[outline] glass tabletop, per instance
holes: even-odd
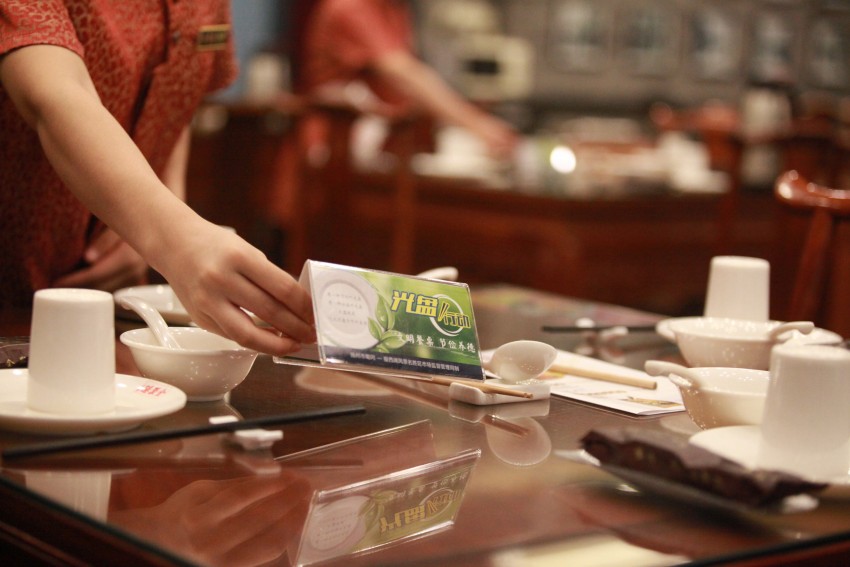
[[[579,449],[582,437],[593,427],[631,424],[687,436],[697,430],[684,413],[638,418],[559,398],[496,406],[473,406],[450,399],[444,386],[409,380],[278,364],[261,355],[247,379],[224,402],[190,403],[182,411],[144,423],[140,430],[160,430],[201,424],[218,415],[245,419],[353,404],[363,405],[365,412],[283,426],[283,438],[265,450],[245,450],[233,442],[232,434],[219,434],[35,457],[2,464],[0,490],[12,497],[2,520],[9,522],[12,511],[32,535],[85,558],[86,550],[73,547],[60,525],[85,538],[102,538],[139,564],[278,565],[535,565],[554,560],[560,564],[657,565],[739,560],[805,549],[850,539],[850,507],[841,493],[822,498],[814,510],[780,514],[747,509],[719,510],[660,496],[631,485],[597,467],[559,457],[559,452]],[[614,307],[505,287],[473,292],[482,348],[493,348],[510,337],[546,340],[565,350],[594,346],[637,368],[648,358],[676,355],[670,343],[651,332],[638,332],[605,344],[580,333],[543,334],[541,325],[563,322],[582,312],[607,323],[647,324],[659,317]],[[0,431],[0,447],[43,441],[38,437]],[[25,509],[39,521],[27,524]],[[106,551],[92,548],[88,560]]]

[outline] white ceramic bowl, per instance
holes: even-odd
[[[160,346],[153,334],[147,327],[121,333],[120,341],[129,347],[136,364],[143,376],[173,385],[185,392],[189,401],[212,401],[221,399],[244,380],[257,357],[257,352],[243,348],[235,342],[199,328],[187,327],[171,327],[171,332],[183,348],[176,350]]]
[[[702,386],[679,387],[687,413],[696,424],[703,429],[739,425],[757,425],[761,423],[769,380],[769,371],[739,368],[704,367],[692,369],[700,375],[704,382]]]
[[[691,367],[732,367],[768,370],[771,350],[774,345],[789,339],[795,334],[793,330],[775,335],[781,326],[794,325],[809,333],[814,326],[809,322],[784,323],[776,321],[762,322],[727,318],[694,317],[671,321],[670,328],[681,353]]]
[[[647,371],[651,374],[660,374],[667,375],[679,389],[688,415],[701,429],[741,425],[759,425],[762,420],[770,375],[769,371],[739,368],[715,367],[685,368],[665,363],[647,362]],[[651,365],[656,365],[658,369],[653,369]]]

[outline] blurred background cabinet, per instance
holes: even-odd
[[[765,257],[772,262],[774,317],[783,316],[806,224],[777,205],[771,191],[778,173],[794,166],[829,175],[834,186],[847,182],[847,153],[838,153],[836,143],[850,128],[850,2],[837,0],[419,0],[414,3],[420,54],[462,93],[515,124],[526,137],[523,155],[510,165],[471,160],[450,167],[445,155],[463,155],[456,144],[438,136],[436,155],[408,157],[413,187],[407,209],[399,210],[397,172],[372,167],[355,150],[336,163],[346,171],[307,171],[311,187],[301,203],[308,257],[376,268],[415,271],[450,264],[458,267],[463,281],[513,283],[675,315],[700,313],[710,257],[719,253]],[[198,116],[189,184],[189,202],[209,220],[233,226],[280,264],[297,273],[303,258],[292,252],[292,229],[269,222],[264,199],[274,178],[279,149],[298,121],[299,108],[266,104],[269,94],[288,90],[292,0],[233,2],[234,22],[243,72],[235,86],[211,100]],[[837,318],[836,330],[850,335],[850,313]],[[328,200],[344,193],[345,206],[328,208]],[[405,226],[410,245],[393,246]],[[344,186],[329,186],[325,179],[345,179]],[[578,163],[564,170],[564,156]],[[348,232],[343,242],[336,234],[341,226]],[[720,118],[705,121],[718,108]]]

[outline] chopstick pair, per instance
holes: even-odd
[[[51,441],[27,445],[15,446],[4,449],[1,454],[4,461],[19,458],[37,456],[62,452],[109,447],[127,444],[147,442],[259,428],[271,425],[279,425],[340,416],[364,413],[365,407],[358,405],[347,405],[285,414],[281,414],[246,420],[216,423],[207,425],[156,431],[139,431]]]
[[[647,377],[629,376],[585,368],[575,367],[555,362],[548,370],[578,377],[599,380],[647,389],[657,389],[657,381]]]

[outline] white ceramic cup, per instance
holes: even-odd
[[[768,260],[757,258],[738,256],[715,256],[711,261],[704,311],[705,317],[723,317],[766,322],[769,318],[769,287],[770,269]]]
[[[110,293],[86,289],[56,288],[40,290],[35,293],[32,318],[28,372],[27,402],[30,409],[47,413],[89,415],[107,413],[115,408],[115,358],[114,299]]]
[[[850,468],[850,364],[850,351],[834,346],[783,344],[772,348],[770,379],[765,404],[757,462],[759,468],[782,470],[810,478],[823,480],[835,477],[846,477]]]

